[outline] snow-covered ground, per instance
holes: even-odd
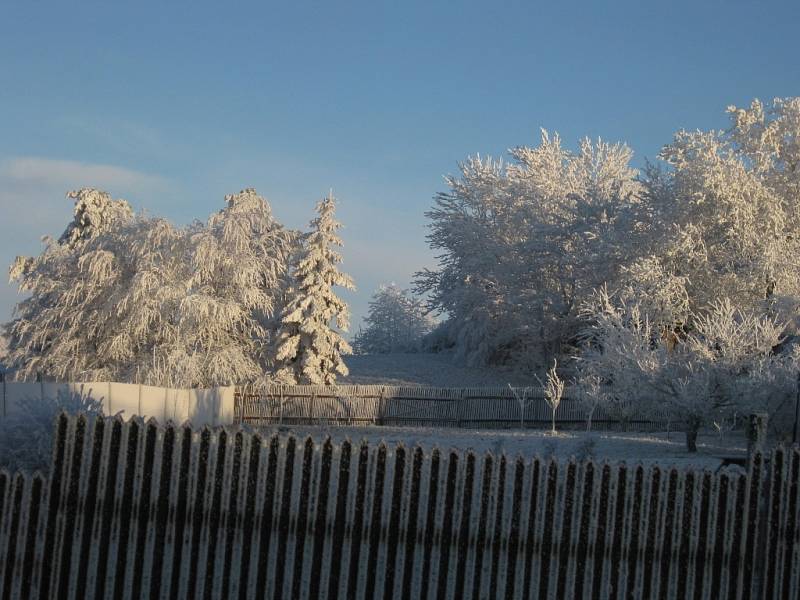
[[[660,463],[666,465],[686,466],[693,465],[715,470],[721,463],[721,457],[745,456],[747,445],[743,435],[735,432],[725,434],[721,439],[717,434],[701,433],[698,440],[698,453],[690,454],[686,450],[683,432],[657,433],[585,432],[581,431],[560,432],[555,436],[541,430],[467,430],[436,428],[385,427],[351,427],[271,426],[258,428],[262,434],[294,435],[303,438],[310,435],[320,442],[329,434],[334,441],[352,440],[358,442],[364,438],[374,445],[384,440],[390,447],[401,443],[408,447],[419,446],[426,448],[473,450],[479,453],[504,453],[509,457],[556,456],[563,461],[574,455],[578,459],[590,458],[614,462],[625,461],[629,463]]]
[[[485,368],[467,367],[454,364],[451,354],[406,353],[408,354],[389,354],[355,355],[345,357],[346,364],[350,371],[347,377],[337,379],[337,383],[345,385],[352,384],[418,385],[438,387],[461,387],[504,386],[509,383],[516,385],[539,385],[533,377],[517,372]]]

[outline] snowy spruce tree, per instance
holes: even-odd
[[[334,218],[335,200],[331,194],[317,204],[318,217],[310,222],[311,230],[306,237],[293,266],[292,280],[277,337],[277,365],[276,380],[289,384],[334,384],[338,375],[347,375],[348,370],[341,356],[352,352],[350,345],[332,326],[334,322],[338,329],[346,331],[349,324],[349,312],[347,304],[334,293],[332,287],[337,286],[350,290],[355,289],[352,279],[337,269],[343,258],[335,248],[343,243],[336,233],[341,226]]]

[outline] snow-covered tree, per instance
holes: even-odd
[[[785,326],[766,315],[736,308],[730,300],[722,299],[715,302],[702,313],[692,315],[693,328],[676,334],[654,327],[635,297],[614,298],[602,288],[584,307],[587,324],[580,358],[582,375],[602,381],[607,388],[606,396],[618,402],[644,410],[652,409],[667,410],[675,420],[685,426],[688,451],[696,451],[697,431],[718,415],[734,411],[765,410],[774,413],[791,393],[798,364],[795,355],[778,355],[773,350],[781,341]]]
[[[59,239],[59,243],[70,248],[74,248],[110,230],[118,224],[132,221],[134,214],[132,208],[125,200],[114,200],[106,192],[89,188],[86,188],[70,192],[66,196],[74,200],[73,220]]]
[[[317,204],[318,217],[311,221],[311,231],[306,237],[292,270],[292,285],[288,292],[288,301],[282,315],[277,338],[277,380],[285,383],[334,384],[338,375],[348,375],[348,370],[341,356],[352,352],[350,345],[332,325],[334,321],[339,330],[346,331],[349,324],[349,310],[347,304],[336,295],[332,287],[337,286],[350,290],[355,289],[352,279],[337,269],[343,258],[335,248],[343,243],[336,233],[341,226],[334,218],[335,200],[331,194]]]
[[[296,236],[273,220],[268,204],[251,189],[226,198],[228,206],[203,224],[198,222],[180,229],[161,219],[133,215],[125,201],[114,201],[106,194],[92,189],[70,194],[75,200],[75,218],[59,241],[50,239],[39,257],[18,258],[10,272],[21,291],[31,294],[17,305],[14,319],[5,326],[9,342],[9,364],[19,378],[32,378],[38,373],[61,380],[110,380],[185,387],[233,384],[260,378],[272,365],[268,350],[272,340],[267,326],[270,315],[279,309],[287,262]]]
[[[538,147],[513,148],[511,165],[490,159],[471,158],[461,165],[460,176],[448,178],[449,191],[439,194],[428,216],[431,221],[430,246],[440,252],[439,268],[418,273],[416,291],[429,293],[432,306],[448,316],[437,337],[439,346],[455,346],[458,357],[471,364],[508,363],[540,368],[565,351],[573,351],[577,332],[582,328],[580,306],[602,285],[613,292],[637,299],[637,307],[655,334],[669,340],[695,328],[693,321],[705,315],[716,302],[726,298],[736,310],[788,323],[788,334],[800,331],[800,261],[793,259],[800,251],[800,98],[786,98],[764,104],[756,100],[747,108],[730,107],[731,127],[725,131],[680,131],[659,155],[661,167],[649,165],[640,176],[629,165],[631,152],[624,146],[584,140],[576,153],[564,150],[558,137],[544,134]]]
[[[441,252],[439,269],[418,273],[416,290],[429,293],[432,305],[449,316],[451,334],[459,357],[471,364],[528,362],[534,368],[542,367],[558,355],[579,329],[579,306],[593,289],[609,281],[616,281],[622,265],[627,264],[638,249],[637,240],[648,219],[642,212],[638,200],[640,186],[630,165],[631,152],[626,146],[583,140],[576,154],[563,149],[558,135],[552,137],[543,131],[539,147],[521,147],[510,150],[514,163],[507,165],[491,159],[471,158],[461,166],[461,176],[447,178],[450,191],[437,195],[434,208],[428,212],[432,231],[428,238],[432,248]]]
[[[422,301],[412,296],[408,290],[404,290],[393,284],[380,286],[370,301],[368,314],[364,319],[366,327],[357,333],[353,341],[354,351],[359,354],[376,354],[400,352],[416,352],[420,350],[423,337],[432,331],[435,323],[427,313]]]
[[[241,193],[225,196],[227,207],[211,215],[205,227],[195,227],[188,231],[192,249],[189,277],[179,304],[178,335],[159,348],[166,355],[164,378],[183,366],[183,380],[205,380],[211,385],[255,380],[272,370],[274,363],[272,349],[276,325],[274,316],[282,309],[288,277],[287,266],[297,240],[296,233],[286,230],[274,220],[268,203],[252,189],[244,189]]]
[[[661,281],[672,281],[672,297],[696,313],[702,313],[709,304],[724,296],[742,310],[768,311],[784,320],[793,320],[800,305],[800,262],[791,258],[800,255],[800,125],[800,98],[775,99],[768,108],[756,99],[747,110],[730,106],[731,127],[726,131],[680,131],[660,153],[667,169],[649,169],[644,179],[643,201],[649,206],[654,222],[650,237],[651,251],[648,268],[641,274],[651,278],[656,273]]]

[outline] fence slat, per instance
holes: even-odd
[[[93,421],[65,416],[58,418],[53,468],[49,477],[0,474],[0,598],[71,597],[251,598],[269,596],[316,598],[384,597],[447,598],[519,597],[630,598],[795,597],[800,587],[800,447],[776,449],[768,455],[756,454],[746,474],[575,461],[563,463],[450,450],[358,445],[276,435],[267,440],[241,430],[160,426],[153,421],[110,419]]]

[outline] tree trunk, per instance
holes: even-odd
[[[686,439],[687,451],[691,453],[697,453],[697,440],[700,422],[690,421],[687,426],[686,435]]]

